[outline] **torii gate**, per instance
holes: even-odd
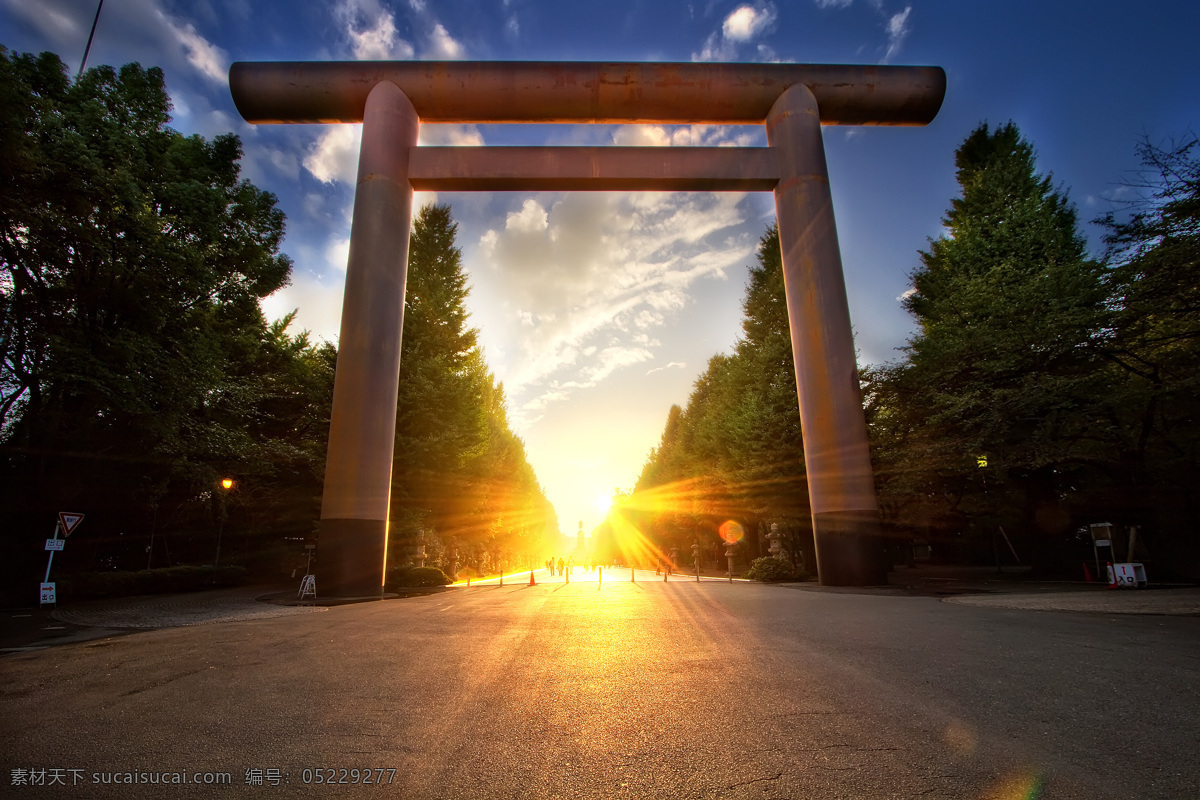
[[[925,125],[935,117],[945,94],[945,73],[937,67],[710,63],[404,62],[237,62],[230,67],[230,86],[237,109],[249,123],[363,123],[320,525],[322,595],[373,596],[382,592],[413,190],[774,191],[820,583],[827,585],[871,585],[887,582],[878,509],[820,125]],[[587,147],[417,147],[419,123],[605,123],[765,124],[768,148]]]

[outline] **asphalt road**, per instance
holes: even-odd
[[[595,798],[1200,798],[1200,618],[1040,612],[949,604],[936,598],[803,590],[743,583],[630,582],[606,571],[604,582],[476,587],[420,597],[335,607],[324,612],[156,630],[0,657],[0,795],[16,797],[206,797]],[[187,785],[107,785],[111,773],[145,782],[163,773],[186,773]],[[58,787],[15,785],[32,771],[36,781],[62,780]],[[228,785],[203,785],[204,772],[228,773]]]

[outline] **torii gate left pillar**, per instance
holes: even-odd
[[[824,585],[872,585],[887,579],[847,303],[820,128],[822,124],[922,125],[934,118],[944,96],[945,76],[940,68],[757,64],[634,64],[418,62],[234,63],[229,80],[238,108],[249,122],[363,122],[363,128],[320,528],[321,592],[333,596],[378,596],[383,582],[405,285],[413,190],[761,190],[775,193],[819,577]],[[530,122],[766,124],[769,148],[440,148],[415,146],[420,122]]]
[[[382,591],[394,446],[403,317],[413,192],[408,180],[409,154],[417,143],[419,119],[410,101],[394,84],[384,81],[375,85],[366,99],[343,304],[325,475],[319,543],[322,579],[321,593],[336,596],[372,596]]]

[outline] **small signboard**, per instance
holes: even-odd
[[[44,582],[40,584],[40,603],[44,605],[47,604],[56,604],[56,584],[53,582]]]
[[[45,540],[45,550],[50,551],[61,551],[64,549],[65,541],[64,539],[53,538]]]
[[[69,536],[73,531],[84,520],[84,514],[73,512],[59,512],[58,516],[63,532],[64,537]]]

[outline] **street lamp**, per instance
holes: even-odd
[[[219,567],[219,562],[223,529],[226,517],[226,496],[229,491],[233,489],[235,482],[232,478],[224,478],[219,482],[223,492],[218,493],[219,515],[218,539],[214,564],[214,568]]]

